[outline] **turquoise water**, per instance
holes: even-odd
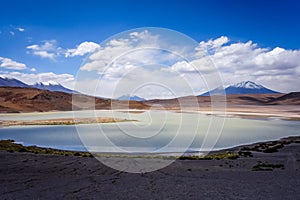
[[[259,141],[273,140],[292,135],[300,135],[300,122],[275,119],[259,120],[235,118],[226,118],[223,129],[223,118],[214,116],[209,116],[197,113],[181,113],[165,111],[147,111],[143,113],[129,113],[118,111],[107,111],[103,110],[94,112],[90,111],[62,112],[41,113],[19,114],[0,114],[0,120],[25,120],[48,119],[76,117],[92,117],[97,116],[122,118],[138,120],[133,122],[127,122],[100,124],[71,125],[63,126],[22,126],[0,127],[0,139],[12,139],[25,145],[35,145],[39,146],[70,150],[110,152],[148,152],[152,153],[167,152],[178,152],[222,149],[243,144],[251,143]]]

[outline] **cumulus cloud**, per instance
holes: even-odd
[[[75,48],[73,49],[67,49],[65,55],[65,57],[67,57],[82,56],[88,53],[92,53],[93,52],[97,49],[100,48],[100,45],[96,43],[92,42],[88,42],[86,41],[84,42],[83,42]]]
[[[12,70],[23,70],[27,68],[25,64],[17,62],[11,59],[7,58],[0,57],[0,64],[1,62],[0,67],[1,67]]]
[[[273,81],[282,81],[280,80],[276,80],[276,76],[289,75],[291,79],[295,81],[299,75],[296,70],[300,65],[300,50],[288,50],[281,48],[277,47],[272,49],[264,48],[259,48],[257,44],[253,44],[250,40],[249,42],[243,43],[232,44],[224,47],[218,50],[212,57],[212,58],[219,69],[224,73],[228,73],[237,76],[241,76],[245,75],[252,76],[254,79],[263,80],[264,76],[274,76]]]
[[[212,61],[209,57],[203,57],[198,59],[192,60],[190,62],[186,61],[181,61],[177,62],[171,66],[167,68],[162,68],[162,70],[179,73],[183,75],[192,73],[205,75],[207,74],[214,73],[216,68],[215,69],[214,64]]]
[[[148,80],[144,75],[145,73],[147,77],[154,76],[151,81],[169,80],[165,84],[174,88],[178,87],[177,80],[182,79],[187,81],[194,91],[205,92],[202,88],[211,87],[212,84],[207,85],[207,78],[211,83],[220,84],[214,81],[220,74],[226,85],[245,80],[252,80],[278,91],[286,92],[299,90],[300,81],[298,77],[300,76],[300,49],[292,50],[279,47],[271,48],[261,47],[252,41],[240,42],[231,41],[228,37],[222,36],[218,38],[200,42],[193,47],[187,46],[183,43],[178,46],[179,41],[175,41],[174,46],[163,46],[170,45],[169,41],[159,35],[146,31],[132,32],[110,40],[95,49],[81,68],[81,72],[97,75],[101,78],[101,83],[106,86],[107,92],[105,96],[110,97],[108,94],[113,90],[117,83],[123,80],[127,80],[126,84],[121,84],[121,86],[132,88],[138,85],[138,80]],[[70,49],[66,55],[68,57],[79,55],[84,55],[87,50],[81,44],[75,49]],[[179,59],[176,56],[164,51],[163,49],[175,49],[176,53],[183,57],[187,56],[189,59]],[[155,73],[151,73],[146,66],[156,64],[162,65],[151,69],[156,70]],[[147,97],[151,98],[146,91],[141,96]],[[188,95],[185,90],[180,92],[180,94]],[[90,88],[92,92],[94,88]]]
[[[214,50],[221,47],[225,44],[229,42],[229,38],[225,36],[220,36],[222,37],[212,40],[214,39],[211,39],[207,41],[202,41],[200,42],[198,47],[196,47],[196,50],[206,50],[211,51],[209,50]]]
[[[30,50],[28,53],[32,53],[34,55],[38,56],[42,58],[46,58],[48,59],[55,60],[55,57],[59,55],[59,51],[62,49],[56,46],[56,44],[57,42],[54,40],[48,40],[50,41],[45,41],[41,44],[36,44],[25,47]]]
[[[299,90],[296,86],[300,84],[298,77],[300,76],[299,70],[300,66],[300,50],[290,50],[279,47],[271,48],[262,48],[251,41],[246,42],[228,43],[229,39],[223,36],[214,40],[202,41],[195,50],[206,49],[209,54],[209,57],[220,72],[226,84],[230,84],[232,83],[250,79],[270,87],[284,92],[294,90]],[[195,62],[195,60],[190,63],[177,63],[172,66],[171,69],[179,71],[182,73],[200,73],[191,67],[191,63]],[[205,62],[201,63],[203,61],[199,60],[198,61],[201,66],[209,66]],[[278,83],[275,85],[272,83],[274,82]],[[288,81],[289,86],[286,85]]]
[[[38,56],[42,58],[46,58],[52,60],[56,60],[57,57],[61,56],[65,56],[66,58],[70,57],[81,56],[85,55],[85,54],[94,52],[96,49],[100,48],[100,45],[96,43],[92,42],[83,42],[73,49],[64,49],[60,47],[57,46],[57,41],[55,40],[46,40],[48,41],[44,41],[40,44],[35,44],[25,47],[29,50],[26,52],[37,56]]]
[[[107,42],[103,47],[99,47],[96,52],[95,52],[89,57],[89,61],[81,67],[81,70],[86,71],[92,71],[94,70],[101,74],[106,70],[104,75],[108,77],[118,77],[122,74],[123,68],[131,69],[138,66],[142,66],[146,64],[156,63],[163,58],[159,52],[163,52],[159,50],[155,51],[149,49],[152,48],[159,48],[159,36],[151,34],[149,31],[145,30],[140,32],[133,32],[123,37],[113,39]],[[164,56],[165,61],[170,60],[170,57]],[[109,69],[105,69],[109,66]]]
[[[186,69],[186,67],[181,67],[180,64],[184,63],[180,52],[186,52],[186,48],[176,46],[177,41],[173,39],[171,42],[175,41],[174,46],[170,46],[164,39],[170,39],[169,36],[150,33],[150,31],[145,30],[143,31],[127,33],[106,42],[96,51],[90,55],[86,62],[81,68],[82,78],[78,80],[78,90],[84,92],[96,92],[97,95],[108,97],[117,97],[123,94],[130,94],[137,89],[137,92],[136,95],[146,98],[173,98],[177,96],[189,95],[194,94],[193,89],[200,84],[199,76],[193,79],[193,87],[191,85],[187,78],[178,73],[181,69],[186,72],[193,71],[193,69]],[[97,79],[96,75],[98,75],[100,86],[95,88],[95,84],[97,84]],[[88,85],[86,78],[87,76],[92,77]],[[190,64],[186,63],[189,67],[193,68],[194,63]],[[167,67],[174,65],[173,71]],[[174,64],[180,62],[177,68]],[[140,86],[142,88],[136,89]],[[184,41],[182,44],[185,45]]]

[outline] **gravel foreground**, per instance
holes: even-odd
[[[242,149],[251,152],[251,157],[240,156],[236,159],[188,160],[177,160],[167,167],[154,172],[139,174],[133,174],[117,171],[102,164],[95,158],[88,157],[42,154],[0,151],[0,199],[300,199],[300,142],[287,143],[272,153],[257,151],[258,145],[249,145]],[[278,143],[272,145],[278,146]]]

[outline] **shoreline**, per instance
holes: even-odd
[[[114,157],[120,157],[133,158],[137,157],[146,158],[180,159],[191,160],[201,160],[218,158],[219,159],[231,157],[235,159],[247,152],[246,154],[250,154],[250,152],[256,152],[269,153],[278,152],[278,150],[289,144],[298,143],[300,144],[300,136],[291,136],[287,137],[283,137],[277,140],[270,140],[245,144],[238,145],[236,146],[208,152],[186,152],[179,156],[175,156],[179,152],[157,153],[129,153],[107,152],[91,153],[87,151],[77,151],[57,149],[48,147],[41,147],[34,145],[29,146],[25,146],[10,139],[4,140],[0,140],[0,151],[6,151],[10,153],[15,153],[22,152],[38,154],[42,155],[46,154],[57,155],[74,156],[91,157],[95,154],[100,157],[105,157],[109,156]],[[202,154],[203,156],[199,155]]]

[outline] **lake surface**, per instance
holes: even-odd
[[[260,141],[273,140],[288,136],[296,135],[300,135],[300,122],[275,119],[254,119],[226,118],[223,126],[224,119],[221,117],[201,114],[199,113],[181,113],[169,111],[147,111],[140,113],[133,113],[118,111],[100,110],[96,111],[56,112],[42,113],[10,114],[0,114],[0,120],[27,120],[50,119],[80,117],[111,117],[138,120],[131,122],[127,122],[100,124],[91,124],[56,126],[22,126],[0,127],[0,139],[12,139],[25,145],[35,145],[43,147],[49,147],[68,150],[107,152],[121,152],[126,153],[139,152],[157,153],[214,150],[222,149],[243,144],[253,143]]]

